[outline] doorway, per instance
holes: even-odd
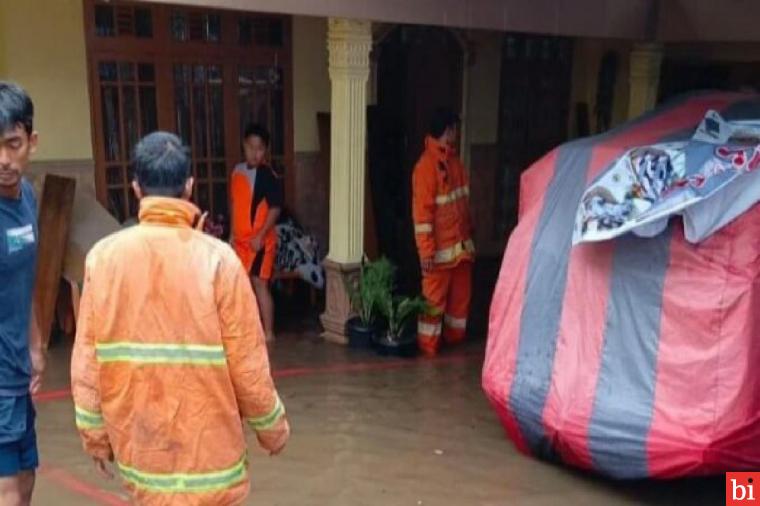
[[[414,166],[423,149],[430,116],[437,107],[446,106],[458,111],[462,103],[462,84],[464,53],[463,46],[452,31],[441,28],[417,26],[400,26],[392,29],[375,48],[377,61],[377,104],[369,109],[368,124],[369,172],[376,226],[379,253],[389,258],[398,268],[399,291],[410,294],[419,292],[420,280],[419,262],[414,236],[411,205],[412,197],[411,179]]]
[[[498,145],[499,153],[499,169],[494,183],[497,190],[497,203],[495,207],[494,232],[497,237],[506,237],[517,223],[520,175],[533,163],[549,151],[567,140],[572,76],[572,60],[573,50],[572,39],[561,37],[518,34],[507,34],[503,38],[500,89]]]
[[[666,58],[662,63],[658,97],[658,103],[663,103],[681,94],[697,91],[708,90],[733,91],[747,91],[756,92],[760,91],[760,69],[757,65],[741,62],[719,61],[705,61],[684,59]]]

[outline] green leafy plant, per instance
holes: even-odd
[[[389,260],[383,257],[376,261],[370,262],[363,262],[358,277],[348,287],[352,307],[364,326],[369,326],[374,324],[378,315],[382,301],[392,296],[395,268]]]
[[[420,297],[391,296],[393,294],[389,294],[381,300],[380,311],[388,322],[388,336],[389,340],[396,341],[402,336],[403,332],[410,320],[427,311],[428,305],[425,300]]]

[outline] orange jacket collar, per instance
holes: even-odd
[[[147,224],[156,224],[183,227],[192,227],[201,212],[195,205],[188,201],[180,199],[161,197],[145,197],[140,201],[139,222]]]
[[[427,136],[425,140],[425,146],[427,151],[434,155],[437,159],[441,161],[445,161],[451,158],[455,155],[455,151],[453,147],[441,143],[436,139],[431,136]]]

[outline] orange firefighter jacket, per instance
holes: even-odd
[[[105,238],[92,249],[86,260],[85,279],[71,369],[76,422],[87,454],[101,458],[115,457],[122,478],[139,505],[239,505],[248,494],[247,457],[243,420],[255,431],[264,449],[275,450],[288,438],[289,430],[283,406],[273,384],[255,297],[240,261],[229,246],[191,227],[199,210],[187,201],[152,197],[141,200],[140,224]]]
[[[421,260],[433,259],[436,267],[443,268],[453,267],[462,261],[473,259],[475,250],[471,235],[471,227],[469,207],[469,184],[467,175],[463,165],[452,148],[441,144],[429,136],[425,142],[425,149],[413,172],[413,215],[417,247]]]

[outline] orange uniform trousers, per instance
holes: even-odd
[[[463,341],[465,337],[471,297],[472,262],[464,259],[452,267],[446,268],[437,267],[427,273],[423,273],[422,286],[423,295],[430,306],[428,312],[420,317],[418,324],[418,344],[421,352],[428,357],[437,354],[442,337],[446,343],[453,344]]]

